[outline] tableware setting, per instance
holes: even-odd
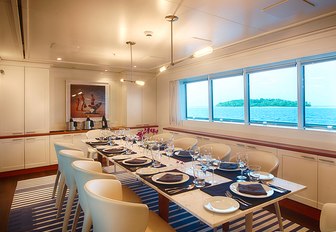
[[[129,159],[133,159],[135,158],[142,157],[142,155],[136,154],[131,155],[121,154],[122,155],[117,155],[112,157],[112,159],[117,161]]]
[[[152,160],[148,158],[142,157],[137,157],[139,158],[133,158],[124,160],[121,162],[125,165],[132,166],[141,166],[146,165],[152,162]]]
[[[208,210],[212,212],[219,213],[224,213],[222,214],[230,213],[234,212],[239,209],[239,204],[235,199],[227,197],[221,196],[214,196],[205,200],[203,204],[203,207]]]
[[[235,162],[221,162],[218,168],[219,170],[226,171],[238,171],[241,169],[237,166],[239,165]]]
[[[274,191],[271,187],[267,186],[267,185],[256,182],[234,182],[229,187],[232,192],[238,195],[251,198],[265,198],[269,197],[273,195]]]
[[[152,176],[151,178],[153,182],[160,184],[170,185],[179,184],[186,182],[189,180],[189,176],[186,174],[179,172],[161,172],[163,173],[159,173]]]
[[[272,180],[274,177],[275,176],[270,173],[265,172],[261,171],[258,173],[260,173],[259,180],[266,180],[264,181],[268,180]]]
[[[110,154],[118,154],[126,152],[126,148],[122,146],[115,146],[117,147],[113,147],[108,149],[103,149],[102,152]]]

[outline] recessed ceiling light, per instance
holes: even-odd
[[[103,71],[107,72],[109,70],[106,69]]]
[[[59,57],[58,56],[57,61],[62,61],[62,59],[63,58]]]

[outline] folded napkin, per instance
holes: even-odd
[[[125,150],[124,149],[123,147],[118,147],[120,148],[115,148],[105,149],[104,152],[111,153],[119,153]]]
[[[219,168],[222,169],[236,169],[238,168],[238,164],[237,163],[227,162],[223,162],[221,163]]]
[[[91,141],[93,142],[88,142],[89,144],[96,145],[105,145],[109,142],[105,141]]]
[[[147,160],[146,159],[142,159],[134,158],[136,159],[126,160],[125,163],[130,164],[142,164],[147,162]]]
[[[253,195],[267,195],[266,191],[264,189],[261,184],[238,184],[238,191],[242,193]]]
[[[168,173],[166,174],[161,177],[157,179],[157,181],[166,182],[177,182],[182,180],[183,179],[183,175],[181,174],[170,174]]]

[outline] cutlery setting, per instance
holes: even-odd
[[[196,186],[193,184],[191,184],[186,187],[177,187],[165,188],[165,192],[166,191],[170,194],[174,194],[180,192],[184,190],[190,190],[194,188]]]
[[[241,204],[245,206],[249,206],[252,204],[246,201],[241,198],[235,196],[234,197],[230,191],[226,191],[225,194],[227,197],[234,199],[240,203]]]

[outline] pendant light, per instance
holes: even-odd
[[[133,78],[133,61],[132,46],[136,44],[135,42],[131,41],[127,41],[126,44],[129,45],[130,45],[130,49],[131,61],[131,78],[129,79],[120,79],[121,82],[127,82],[135,84],[142,86],[146,85],[145,84],[145,82],[140,80],[138,80],[134,81]]]

